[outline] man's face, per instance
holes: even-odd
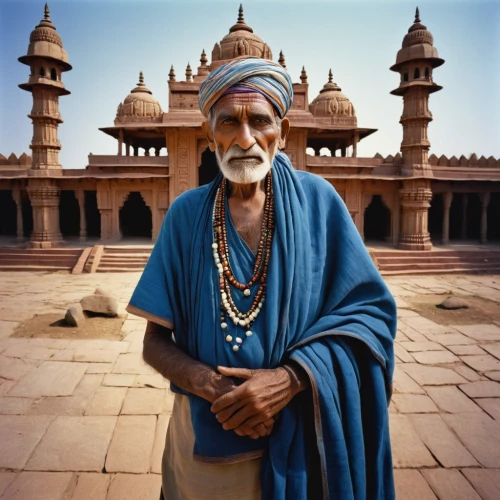
[[[211,120],[202,125],[209,142],[211,151],[215,151],[219,166],[224,176],[232,182],[246,184],[257,182],[263,179],[270,169],[279,145],[284,142],[289,129],[289,122],[285,117],[278,126],[277,119],[273,106],[261,94],[253,93],[243,93],[226,95],[218,101],[211,112]]]

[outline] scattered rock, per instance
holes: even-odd
[[[96,295],[100,295],[109,297],[113,297],[112,293],[104,288],[100,287],[97,287],[95,290],[94,294]]]
[[[85,320],[85,317],[83,312],[82,305],[78,303],[68,308],[65,317],[65,321],[69,326],[80,327]]]
[[[468,302],[464,299],[457,297],[449,297],[446,299],[440,304],[437,306],[443,309],[453,310],[458,309],[465,308],[469,308],[470,306]]]
[[[109,295],[95,294],[84,297],[80,302],[82,307],[84,311],[89,311],[95,313],[103,314],[107,316],[113,317],[117,315],[118,307],[118,301],[113,297]]]

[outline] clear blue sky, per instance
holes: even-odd
[[[390,70],[407,29],[411,26],[417,1],[422,21],[433,34],[436,48],[446,63],[434,72],[434,80],[445,88],[430,97],[430,108],[434,117],[429,129],[431,153],[451,155],[472,154],[500,157],[500,1],[460,0],[434,1],[400,0],[370,1],[265,1],[247,0],[243,3],[246,21],[271,48],[276,61],[282,48],[293,80],[298,82],[302,64],[307,69],[311,102],[327,80],[328,68],[332,68],[335,80],[355,106],[359,126],[377,128],[377,132],[359,144],[358,155],[371,157],[377,152],[387,155],[399,152],[402,131],[399,121],[403,100],[388,93],[398,85],[399,76]],[[60,109],[64,122],[59,128],[59,137],[63,147],[60,158],[64,168],[85,168],[88,154],[116,154],[116,142],[97,129],[113,125],[117,106],[137,83],[139,70],[143,70],[146,83],[166,111],[168,107],[168,71],[173,63],[179,80],[183,77],[188,60],[196,69],[203,47],[210,58],[214,43],[221,39],[236,20],[239,2],[235,1],[63,0],[52,0],[49,4],[52,19],[68,53],[73,70],[63,75],[63,80],[71,95],[60,98]],[[0,154],[29,152],[33,126],[27,117],[32,105],[32,96],[16,86],[28,80],[29,68],[16,60],[27,51],[30,33],[43,17],[44,1],[20,0],[1,0],[0,8]]]

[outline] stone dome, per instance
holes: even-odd
[[[152,92],[148,89],[144,83],[144,78],[141,70],[139,77],[139,83],[118,107],[116,117],[114,121],[115,125],[119,123],[130,122],[142,122],[159,121],[163,113],[159,102],[153,97]]]
[[[231,27],[228,34],[219,42],[215,44],[212,53],[212,57],[211,68],[218,66],[230,60],[240,56],[255,56],[265,59],[272,60],[272,52],[265,42],[259,37],[253,33],[253,29],[245,23],[244,18],[242,5],[240,5],[237,23]]]
[[[445,61],[439,57],[437,50],[433,45],[433,36],[426,26],[421,23],[418,6],[416,9],[414,24],[408,29],[408,32],[403,39],[402,47],[398,52],[396,59],[396,64],[389,68],[394,71],[399,71],[402,65],[410,61],[421,60],[426,60],[435,68],[441,66]]]
[[[50,12],[47,4],[45,4],[44,18],[40,22],[30,34],[30,40],[28,50],[26,55],[18,58],[18,60],[23,63],[29,65],[33,59],[40,57],[51,59],[57,62],[62,68],[64,72],[73,69],[69,62],[67,53],[63,47],[62,40],[50,18]]]
[[[315,118],[331,118],[334,122],[336,118],[343,118],[342,123],[352,122],[353,126],[357,124],[354,106],[345,95],[341,92],[341,88],[333,81],[332,71],[330,69],[328,83],[326,83],[318,96],[309,104],[309,109]]]

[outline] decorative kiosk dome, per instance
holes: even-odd
[[[144,78],[141,70],[139,77],[139,83],[118,107],[116,117],[114,121],[115,125],[127,122],[143,122],[160,121],[163,113],[160,105],[157,100],[153,97],[152,92],[148,89],[144,83]]]
[[[394,71],[399,71],[403,65],[411,61],[420,60],[424,60],[429,63],[432,68],[440,67],[445,61],[438,56],[437,49],[433,47],[433,37],[430,31],[428,31],[426,26],[421,23],[418,6],[416,10],[414,23],[409,29],[403,40],[402,47],[397,54],[396,63],[390,69]]]
[[[50,12],[47,4],[45,4],[44,17],[31,33],[27,54],[18,58],[21,63],[31,65],[34,59],[41,58],[54,60],[60,66],[62,71],[68,71],[73,68],[69,63],[67,52],[63,48],[62,40],[50,18]]]
[[[237,23],[231,27],[228,34],[220,42],[215,44],[212,53],[212,60],[210,68],[213,69],[239,56],[255,56],[265,59],[272,60],[272,54],[270,49],[262,39],[253,33],[253,29],[245,23],[242,4],[240,4]]]
[[[345,95],[341,92],[341,88],[333,81],[333,76],[330,68],[328,82],[324,86],[317,97],[309,104],[309,109],[314,117],[322,119],[326,118],[330,120],[332,124],[338,123],[344,125],[350,125],[357,126],[357,119],[355,115],[355,110],[353,105]]]

